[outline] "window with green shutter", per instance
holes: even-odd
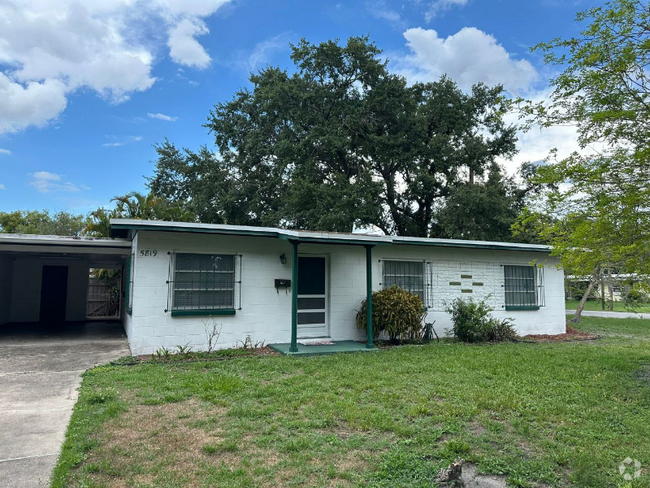
[[[505,306],[506,310],[538,310],[542,302],[541,297],[543,293],[541,275],[535,266],[505,265],[504,270]]]
[[[201,254],[177,253],[174,257],[174,262],[172,286],[172,315],[225,314],[235,314],[235,271],[236,256],[221,254]]]

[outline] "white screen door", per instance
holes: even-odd
[[[327,299],[326,258],[313,256],[299,256],[297,319],[297,338],[328,337],[327,315]]]

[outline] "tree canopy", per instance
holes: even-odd
[[[166,141],[159,145],[155,173],[148,183],[153,193],[192,211],[203,222],[275,226],[335,231],[351,231],[354,225],[375,225],[390,234],[424,236],[436,234],[435,213],[458,186],[484,174],[499,157],[509,157],[516,152],[515,128],[502,120],[511,105],[500,86],[475,85],[469,94],[460,90],[453,81],[444,77],[435,82],[409,85],[403,77],[389,72],[378,48],[365,37],[352,37],[344,46],[333,40],[316,45],[303,40],[291,48],[295,72],[269,67],[251,76],[252,89],[241,89],[230,101],[215,105],[205,126],[215,138],[216,152],[204,147],[195,152]]]
[[[52,213],[46,210],[41,211],[26,211],[0,212],[0,232],[6,233],[34,234],[76,236],[81,234],[88,223],[87,219],[84,215],[79,215],[64,211]]]
[[[546,211],[557,218],[551,225],[540,227],[541,234],[554,245],[554,253],[561,257],[568,273],[598,276],[609,270],[647,275],[650,271],[650,150],[647,143],[650,126],[650,82],[648,70],[650,59],[650,13],[646,2],[635,0],[613,0],[600,7],[592,8],[578,14],[577,21],[588,23],[579,36],[569,39],[556,39],[535,48],[543,52],[548,63],[562,67],[563,72],[552,81],[553,92],[549,101],[536,107],[534,111],[538,121],[547,126],[559,124],[576,126],[581,150],[559,160],[552,153],[547,165],[540,167],[531,180],[547,187],[543,201]],[[522,218],[530,220],[534,213],[529,213]]]
[[[588,275],[596,268],[613,267],[630,272],[648,273],[649,267],[650,243],[648,239],[650,227],[650,151],[647,142],[650,125],[650,83],[647,70],[650,59],[650,13],[644,2],[633,0],[614,0],[601,7],[593,8],[580,13],[577,20],[589,23],[579,37],[566,40],[558,39],[538,46],[545,54],[547,62],[567,67],[552,83],[554,90],[549,103],[537,108],[538,119],[546,125],[571,124],[577,126],[580,145],[585,149],[560,160],[552,158],[532,178],[550,188],[545,198],[548,210],[561,217],[555,224],[544,229],[544,233],[551,241],[569,269]]]

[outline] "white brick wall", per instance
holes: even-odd
[[[291,307],[291,291],[274,289],[275,278],[291,279],[291,245],[286,241],[270,238],[224,236],[199,234],[140,231],[134,241],[133,316],[123,316],[133,355],[154,353],[158,348],[189,344],[195,349],[206,349],[206,322],[219,324],[222,330],[219,342],[221,348],[234,347],[249,334],[253,341],[286,342],[290,341]],[[555,267],[557,263],[554,259],[545,263],[546,306],[538,311],[510,312],[503,310],[502,264],[527,264],[546,255],[537,253],[438,248],[421,246],[379,246],[373,249],[373,289],[381,288],[381,259],[416,259],[429,262],[436,281],[433,291],[433,304],[426,320],[435,320],[438,333],[442,335],[451,324],[442,304],[458,295],[458,287],[449,287],[449,281],[462,281],[461,290],[472,285],[474,299],[492,293],[491,303],[499,317],[513,317],[520,333],[561,333],[565,329],[563,272]],[[167,309],[170,254],[175,252],[220,253],[235,253],[241,255],[241,274],[238,265],[237,280],[241,279],[241,309],[233,316],[197,317],[172,317]],[[355,314],[366,294],[365,251],[362,247],[331,245],[300,244],[300,253],[328,256],[330,336],[334,339],[363,339],[365,333],[356,329]],[[140,256],[140,250],[157,250],[157,256]],[[287,263],[282,265],[279,258],[281,254],[287,255]],[[460,274],[472,275],[472,279],[460,279]],[[474,286],[472,282],[484,282],[484,287]],[[240,298],[238,290],[236,298],[237,306]]]

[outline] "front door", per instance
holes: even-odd
[[[298,277],[297,332],[298,338],[328,337],[328,333],[326,257],[300,256],[299,261]]]
[[[40,321],[47,323],[63,323],[65,319],[67,296],[68,270],[68,266],[59,266],[45,265],[42,269],[41,302],[40,309]]]

